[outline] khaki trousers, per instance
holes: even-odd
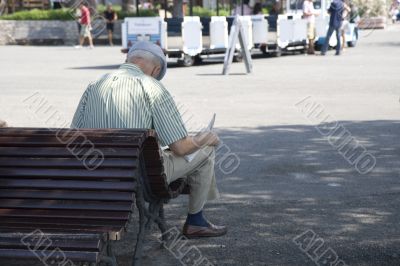
[[[214,170],[215,158],[215,148],[207,146],[201,149],[196,156],[191,162],[187,162],[185,158],[174,155],[171,151],[167,150],[162,151],[162,155],[164,160],[164,166],[168,183],[172,182],[179,178],[186,176],[190,190],[188,211],[191,215],[202,210],[207,200],[213,200],[219,198],[219,193],[216,184],[216,179]]]

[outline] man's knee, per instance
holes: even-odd
[[[210,163],[214,164],[215,160],[215,148],[212,146],[207,146],[203,148],[202,148],[201,152],[204,154],[205,158],[206,161]]]

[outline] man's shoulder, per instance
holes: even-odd
[[[141,79],[143,86],[143,87],[151,99],[156,100],[163,99],[171,97],[170,93],[169,92],[161,82],[149,76],[145,75],[143,75]]]

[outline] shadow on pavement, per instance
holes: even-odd
[[[376,158],[376,166],[370,173],[362,175],[311,125],[291,125],[244,128],[219,129],[220,137],[232,153],[236,154],[240,160],[240,167],[231,174],[224,175],[221,169],[223,154],[221,149],[217,153],[216,166],[219,186],[222,197],[220,201],[206,204],[205,213],[209,220],[217,224],[226,224],[230,229],[225,237],[189,240],[186,247],[195,246],[215,265],[316,265],[314,261],[293,242],[293,238],[309,230],[315,233],[315,239],[319,237],[322,241],[311,247],[309,253],[316,258],[331,247],[335,254],[348,265],[400,265],[400,144],[399,140],[400,128],[400,120],[392,121],[376,120],[378,121],[338,121],[357,140]],[[154,227],[147,243],[143,265],[180,265],[178,260],[168,251],[160,249],[156,239],[159,235]],[[180,229],[184,221],[186,213],[187,196],[182,196],[166,205],[166,215],[170,226],[176,226]],[[128,236],[115,246],[121,266],[130,265],[130,256],[135,240],[136,225],[131,225]],[[31,265],[14,262],[6,265]],[[324,265],[321,260],[315,259],[320,265]]]
[[[115,70],[119,68],[120,64],[116,64],[118,65],[109,65],[95,66],[91,66],[73,67],[72,67],[68,69],[81,70]]]
[[[400,265],[400,164],[400,121],[339,121],[351,134],[358,141],[376,158],[376,166],[369,174],[361,175],[313,126],[296,125],[220,130],[220,134],[224,142],[240,159],[240,166],[236,172],[225,176],[219,171],[219,186],[223,196],[221,204],[212,205],[212,218],[221,223],[228,223],[231,230],[225,240],[216,242],[224,242],[229,256],[222,258],[215,249],[212,257],[222,265],[299,265],[313,265],[313,262],[291,241],[294,237],[308,230],[312,230],[324,240],[324,246],[316,254],[320,254],[330,246],[347,265]],[[228,262],[235,256],[235,263]]]
[[[330,247],[347,265],[400,265],[400,162],[400,144],[398,140],[400,132],[400,120],[396,121],[339,121],[376,159],[376,165],[372,172],[362,175],[323,137],[319,134],[314,126],[296,125],[224,129],[218,130],[222,140],[240,159],[240,166],[233,174],[224,175],[219,169],[217,174],[222,197],[221,201],[206,205],[205,212],[209,220],[218,224],[227,224],[230,231],[226,237],[211,239],[191,240],[190,244],[198,246],[203,254],[217,265],[316,265],[307,255],[294,244],[292,239],[310,229],[323,240],[323,246],[317,250],[315,245],[310,251],[320,255]],[[186,200],[182,197],[167,208],[170,224],[180,227],[184,221]],[[222,165],[221,158],[225,155],[218,153],[216,169]]]

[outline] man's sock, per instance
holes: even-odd
[[[204,226],[204,227],[208,226],[208,222],[206,220],[203,216],[203,214],[201,210],[200,212],[193,214],[189,214],[187,215],[186,224],[196,226]]]

